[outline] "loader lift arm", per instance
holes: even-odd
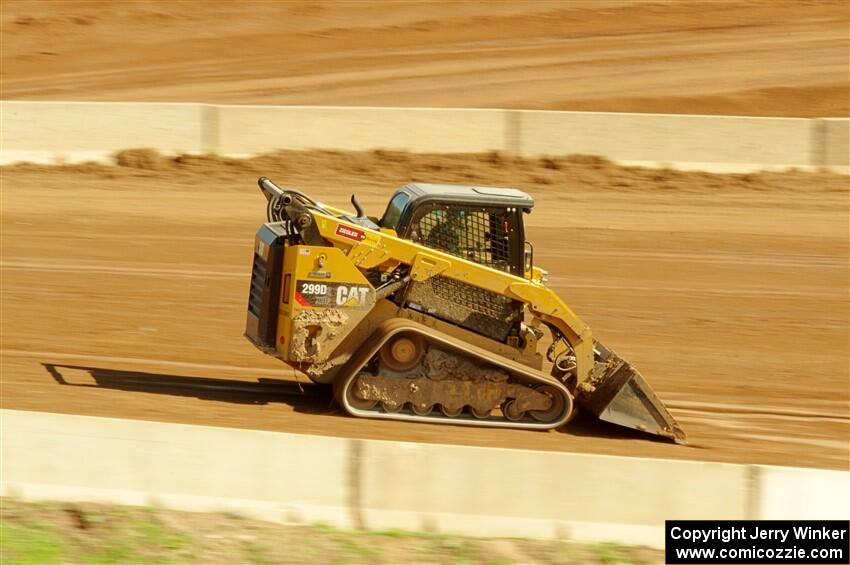
[[[383,265],[394,267],[397,262],[410,266],[409,277],[418,283],[438,275],[463,282],[493,293],[514,298],[521,301],[528,306],[531,315],[555,327],[575,350],[579,382],[591,379],[593,372],[593,340],[591,331],[557,294],[539,283],[522,278],[404,240],[382,231],[370,230],[338,218],[311,211],[312,216],[318,231],[324,239],[345,252],[355,265],[363,269],[379,268]],[[358,242],[340,233],[350,233],[338,226],[345,226],[348,230],[363,231],[363,237]]]

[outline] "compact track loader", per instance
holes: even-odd
[[[593,338],[590,330],[545,283],[545,271],[533,265],[533,246],[525,240],[523,218],[534,206],[532,197],[516,189],[412,183],[397,189],[381,218],[367,217],[353,195],[354,214],[317,202],[299,191],[281,188],[262,176],[258,183],[266,198],[268,220],[256,234],[245,336],[261,350],[306,373],[314,382],[332,385],[336,400],[352,416],[438,423],[532,429],[556,428],[568,422],[575,411],[574,402],[600,419],[684,443],[685,434],[640,374],[628,363]],[[543,348],[552,368],[545,374]]]

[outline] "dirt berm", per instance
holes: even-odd
[[[529,108],[540,109],[812,117],[850,115],[850,11],[845,0],[793,1],[783,0],[657,1],[607,0],[503,0],[438,2],[434,1],[366,2],[291,0],[284,2],[193,2],[190,10],[184,3],[162,1],[106,2],[4,0],[1,18],[3,99],[157,101],[265,104]]]

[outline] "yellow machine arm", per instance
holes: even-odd
[[[594,367],[593,338],[589,327],[568,307],[558,295],[539,282],[522,278],[438,251],[398,237],[390,230],[372,230],[346,221],[342,219],[311,210],[314,224],[323,238],[345,252],[354,265],[362,269],[386,268],[390,270],[400,263],[410,265],[410,278],[418,283],[437,275],[460,281],[497,294],[514,298],[526,304],[532,316],[552,325],[559,331],[574,349],[576,359],[578,382],[582,382],[592,378]]]

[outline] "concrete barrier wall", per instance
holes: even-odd
[[[0,494],[32,500],[49,499],[155,505],[190,511],[230,511],[277,522],[310,523],[320,521],[347,528],[437,531],[483,536],[522,536],[663,546],[664,519],[845,518],[850,514],[850,473],[802,469],[515,450],[350,439],[7,410],[2,410],[2,471]]]
[[[757,469],[759,475],[756,484],[757,513],[776,519],[786,520],[799,519],[821,519],[844,520],[850,519],[850,474],[845,472],[798,468],[762,466]]]
[[[526,111],[520,116],[520,152],[525,155],[585,153],[596,155],[616,155],[616,161],[644,166],[662,164],[688,169],[723,171],[727,170],[772,169],[792,166],[801,167],[812,165],[812,128],[808,119],[672,115]]]
[[[446,153],[499,151],[526,156],[574,154],[597,154],[622,163],[724,172],[769,169],[829,167],[839,172],[850,173],[848,138],[850,118],[807,119],[511,110],[279,106],[236,106],[232,105],[2,101],[0,105],[0,165],[23,161],[50,162],[106,161],[119,149],[150,147],[165,153],[213,153],[241,157],[282,149],[372,150],[383,149]]]
[[[256,517],[273,521],[322,521],[348,527],[347,498],[347,449],[345,439],[115,419],[3,410],[0,415],[2,485],[0,492],[4,496],[102,502],[136,505],[160,504],[179,509],[204,511],[217,510],[244,511]]]
[[[257,106],[219,106],[218,113],[220,152],[227,155],[250,155],[280,149],[329,149],[352,150],[393,149],[421,152],[482,152],[504,149],[504,112],[500,110],[473,110],[386,108],[293,107],[271,106],[258,111]]]
[[[706,518],[727,519],[742,518],[748,514],[748,469],[743,466],[713,463],[439,445],[365,442],[361,500],[364,523],[373,528],[397,528],[419,530],[438,525],[440,529],[472,535],[566,538],[587,541],[611,541],[659,547],[663,544],[664,519]]]
[[[202,141],[203,106],[196,104],[48,102],[25,102],[3,101],[0,105],[0,164],[26,161],[40,163],[108,161],[114,153],[122,149],[148,147],[155,148],[165,153],[199,153],[206,149]]]
[[[817,164],[828,167],[840,168],[846,171],[850,168],[850,120],[838,118],[824,118],[814,120],[816,128],[820,136],[814,152],[813,159],[817,160]]]

